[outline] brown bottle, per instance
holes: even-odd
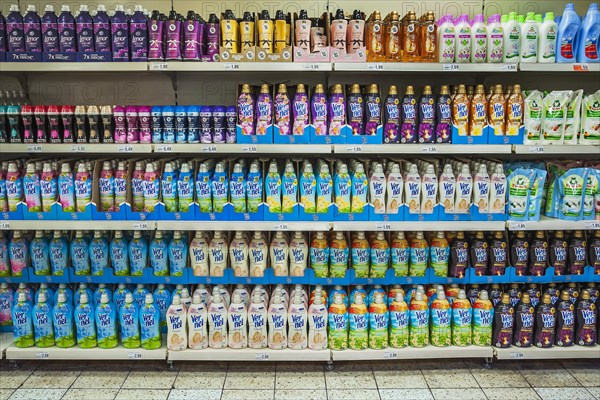
[[[536,310],[535,321],[535,337],[534,342],[537,347],[544,348],[552,347],[554,343],[556,319],[556,311],[553,305],[552,306],[550,295],[545,294],[542,299]]]
[[[488,118],[490,127],[493,129],[495,135],[504,135],[505,131],[506,107],[506,100],[504,96],[502,86],[497,84],[494,89],[494,93],[491,97],[488,104]]]
[[[462,84],[458,86],[457,93],[453,98],[452,111],[452,119],[453,125],[457,128],[459,136],[467,136],[469,132],[468,128],[469,118],[469,114],[470,102],[468,98],[465,85]]]
[[[549,258],[549,265],[554,268],[555,275],[564,275],[566,266],[567,258],[567,243],[564,237],[563,231],[556,231],[554,236],[550,243]]]
[[[583,232],[579,230],[574,232],[569,244],[567,264],[569,274],[582,275],[584,266],[587,260],[587,245],[585,240],[583,236]]]
[[[501,300],[494,309],[494,319],[493,328],[492,343],[495,347],[502,348],[507,348],[511,346],[513,336],[514,316],[514,309],[512,305],[508,294],[504,293]]]
[[[494,236],[490,244],[490,275],[504,275],[505,270],[508,257],[507,256],[507,246],[506,242],[504,238],[504,232],[500,231],[494,232]]]
[[[472,267],[476,276],[482,276],[487,275],[489,255],[488,245],[485,239],[484,232],[478,231],[475,236],[471,244],[470,252],[471,256],[470,258]]]
[[[462,278],[465,276],[468,265],[469,259],[469,248],[468,243],[465,239],[464,232],[458,231],[456,238],[451,242],[449,265],[449,276],[458,278]]]
[[[536,231],[535,236],[530,245],[529,267],[529,271],[530,275],[535,276],[541,276],[545,275],[545,273],[548,261],[548,244],[546,240],[544,231]]]
[[[404,18],[402,34],[402,61],[407,62],[415,62],[419,61],[418,42],[418,24],[414,10],[409,12]]]
[[[384,61],[385,56],[384,49],[384,35],[383,24],[380,12],[375,10],[367,22],[366,27],[366,39],[367,61],[372,62],[379,62]]]
[[[528,347],[532,346],[533,342],[534,314],[534,308],[531,303],[529,294],[524,293],[515,308],[515,323],[513,339],[513,345],[520,347]]]
[[[589,252],[588,250],[589,258],[589,265],[592,266],[592,272],[596,275],[600,275],[600,230],[596,230],[593,237],[591,239],[589,245]]]
[[[435,62],[437,59],[437,27],[435,23],[434,11],[427,11],[420,26],[419,35],[419,53],[421,62]]]
[[[555,342],[556,346],[565,347],[574,345],[575,327],[575,318],[574,305],[571,303],[568,291],[563,291],[561,294],[560,299],[556,306],[556,331]]]
[[[468,132],[472,136],[481,136],[485,127],[487,124],[487,104],[484,87],[483,85],[477,85],[475,93],[472,97],[470,104]]]
[[[516,275],[521,276],[526,275],[528,265],[529,253],[528,249],[529,245],[526,239],[523,231],[518,231],[515,236],[512,240],[510,251],[510,257],[511,263],[515,270]]]
[[[597,337],[598,333],[596,327],[598,319],[597,309],[594,304],[588,291],[589,290],[583,290],[581,297],[576,305],[576,330],[575,339],[576,343],[582,346],[594,346],[597,342]]]
[[[397,62],[401,61],[401,33],[402,31],[398,13],[396,11],[392,11],[385,25],[386,29],[385,42],[385,57],[388,61]]]
[[[506,134],[509,136],[514,136],[518,134],[520,128],[523,123],[524,105],[524,100],[521,91],[520,85],[514,84],[513,91],[510,95],[507,100],[506,111]]]

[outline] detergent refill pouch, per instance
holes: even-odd
[[[536,176],[536,171],[532,169],[522,168],[516,168],[508,177],[508,216],[509,220],[524,221],[528,219],[529,212],[530,191]]]
[[[557,187],[559,194],[558,219],[577,221],[583,219],[583,206],[585,193],[589,171],[587,168],[572,168],[563,175],[558,178]]]
[[[547,175],[546,170],[536,169],[536,176],[534,180],[530,189],[528,210],[528,219],[534,221],[539,221],[542,203],[543,196],[545,192],[544,188]]]

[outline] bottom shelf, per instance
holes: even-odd
[[[132,349],[127,349],[120,346],[112,349],[103,349],[99,348],[83,349],[78,347],[64,348],[53,347],[43,348],[36,347],[24,348],[17,348],[11,344],[6,350],[6,358],[17,360],[39,359],[62,360],[165,360],[166,356],[166,345],[157,350],[147,350],[142,348]]]
[[[514,347],[506,348],[494,348],[494,352],[496,359],[501,360],[509,359],[514,360],[551,359],[575,359],[579,358],[600,359],[600,345],[590,346],[583,346],[573,345],[575,346],[565,347],[539,348],[535,347],[523,348]]]
[[[0,336],[0,359],[4,358],[5,352],[5,351],[8,347],[12,345],[13,341],[13,334],[11,333],[1,333]]]
[[[314,350],[308,349],[300,350],[284,349],[278,350],[268,349],[231,349],[227,348],[223,349],[216,349],[206,348],[208,349],[196,350],[187,349],[182,351],[167,351],[167,361],[330,361],[331,357],[331,350]]]
[[[427,346],[423,348],[415,348],[409,347],[398,349],[391,348],[379,350],[368,349],[364,350],[354,350],[332,351],[332,361],[339,361],[382,360],[401,359],[427,359],[438,358],[442,359],[447,358],[489,358],[493,357],[493,351],[492,347],[469,346],[463,347],[454,346],[444,347]]]

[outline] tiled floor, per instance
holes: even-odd
[[[491,369],[484,369],[480,360],[448,360],[336,363],[333,371],[326,372],[322,363],[177,363],[173,371],[168,371],[164,362],[22,362],[16,370],[4,360],[0,366],[0,399],[31,400],[61,399],[66,400],[127,400],[246,400],[280,399],[291,400],[374,399],[381,400],[420,399],[501,400],[513,399],[524,400],[600,400],[600,360],[494,362]]]

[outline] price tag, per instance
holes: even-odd
[[[589,65],[587,64],[573,64],[573,71],[576,71],[585,72],[589,71]]]
[[[384,352],[383,357],[385,359],[397,359],[398,357],[398,353],[394,351],[387,351],[389,352]]]
[[[140,223],[134,223],[133,225],[133,229],[136,230],[143,230],[148,229],[148,223],[146,222],[142,222]]]
[[[120,145],[118,148],[118,152],[130,153],[134,151],[134,149],[132,145]]]
[[[77,144],[78,145],[73,145],[71,148],[71,152],[84,152],[86,151],[86,147],[85,145]]]
[[[506,65],[502,65],[501,68],[502,71],[510,71],[510,72],[518,70],[517,69],[517,65],[515,64],[504,64]]]
[[[351,145],[347,146],[347,152],[354,153],[359,153],[363,151],[363,146],[361,145]]]
[[[437,153],[437,146],[433,145],[424,145],[426,146],[422,146],[422,152],[427,153]]]
[[[142,356],[141,352],[129,352],[128,355],[128,359],[141,359],[142,357]]]
[[[529,149],[529,153],[544,153],[544,146],[530,146]]]
[[[369,63],[368,66],[368,70],[384,70],[384,64],[382,63]]]
[[[0,222],[0,229],[5,230],[11,229],[10,228],[10,223],[5,221],[1,221],[3,222]]]
[[[273,230],[278,231],[285,231],[289,230],[289,227],[287,223],[278,223],[280,224],[276,224],[273,226]]]
[[[38,152],[42,152],[42,145],[36,144],[32,145],[27,145],[27,152],[30,153]]]
[[[316,63],[318,64],[305,64],[304,67],[305,70],[320,70],[320,64]]]
[[[47,352],[37,352],[36,355],[36,359],[49,359],[49,353]]]
[[[592,222],[587,222],[585,226],[585,229],[592,230],[596,229],[600,229],[600,221],[590,221]]]
[[[243,146],[242,147],[242,152],[254,153],[257,152],[257,146],[255,145],[245,145]]]
[[[524,222],[509,222],[509,230],[521,230],[525,229],[526,225]]]
[[[444,64],[443,66],[443,70],[446,71],[458,71],[459,69],[459,65],[457,64]]]
[[[376,230],[379,231],[390,231],[391,229],[391,225],[389,224],[385,224],[386,223],[382,224],[377,224],[376,226]]]
[[[265,353],[256,353],[255,359],[258,361],[268,361],[269,359],[269,354]]]
[[[210,145],[212,146],[202,146],[201,151],[204,152],[208,152],[212,153],[213,152],[217,152],[217,147],[214,145]]]
[[[172,152],[172,146],[168,144],[157,144],[155,148],[156,152]]]
[[[240,65],[237,63],[225,63],[224,65],[224,69],[227,70],[238,70],[240,69]]]
[[[524,353],[520,352],[510,352],[509,357],[511,359],[524,359]]]
[[[165,62],[155,62],[150,64],[150,70],[153,71],[164,71],[168,69],[168,64]]]

